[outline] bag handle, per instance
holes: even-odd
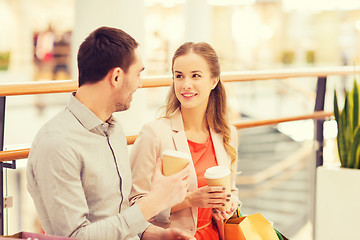
[[[243,217],[243,215],[239,207],[237,207],[237,211],[238,217]]]
[[[235,218],[239,218],[243,217],[243,214],[242,214],[240,209],[238,205],[237,209],[233,215],[233,216],[228,219],[227,218],[224,222],[225,225],[229,219]]]

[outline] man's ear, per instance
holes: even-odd
[[[124,72],[121,67],[117,67],[113,69],[110,72],[110,81],[113,86],[118,86],[120,84],[121,86],[124,78]]]
[[[214,89],[217,85],[220,79],[220,77],[216,77],[218,78],[214,78],[212,84],[212,89]]]

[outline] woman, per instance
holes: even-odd
[[[156,161],[164,150],[169,149],[190,153],[192,157],[191,166],[192,170],[190,184],[187,195],[184,201],[168,210],[161,213],[152,219],[152,223],[164,227],[177,227],[196,235],[196,239],[219,239],[221,234],[214,222],[219,222],[232,216],[238,204],[237,190],[235,186],[235,174],[237,166],[237,133],[234,127],[230,126],[226,120],[226,96],[224,87],[220,79],[220,68],[218,56],[213,48],[208,43],[197,43],[187,42],[178,48],[172,60],[173,83],[168,94],[166,108],[164,117],[145,125],[141,131],[132,149],[130,157],[133,176],[133,188],[130,196],[133,203],[139,200],[150,191],[152,174],[155,167]],[[207,168],[218,165],[226,165],[232,170],[232,194],[225,194],[223,187],[208,187],[204,178],[204,173]],[[231,208],[227,211],[218,210],[231,200]]]

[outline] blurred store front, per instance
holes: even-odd
[[[190,40],[197,41],[209,41],[220,52],[223,70],[228,71],[251,69],[277,68],[297,66],[308,66],[353,64],[360,51],[359,43],[360,33],[360,3],[351,0],[341,1],[330,1],[318,0],[314,1],[276,0],[198,0],[194,1],[178,0],[136,0],[137,5],[143,4],[132,15],[145,14],[138,19],[144,30],[139,40],[144,49],[149,75],[169,73],[169,64],[172,54],[178,45],[184,41]],[[71,45],[71,33],[76,26],[78,9],[86,6],[77,6],[76,0],[60,0],[56,1],[40,0],[0,0],[0,51],[2,71],[18,71],[26,69],[33,73],[31,80],[36,80],[40,78],[51,79],[55,77],[44,73],[49,72],[49,68],[39,69],[39,63],[50,61],[52,51],[56,51],[58,40]],[[74,64],[75,59],[71,57],[71,47],[60,54],[68,54],[70,58],[67,64]],[[125,22],[121,24],[126,28],[140,23]],[[69,78],[69,72],[64,68],[66,74],[55,78]],[[97,17],[101,24],[101,7],[99,9]],[[41,51],[48,51],[46,56],[43,60]],[[126,7],[126,1],[118,1],[124,3],[118,7]],[[117,9],[120,14],[122,9]],[[91,26],[91,20],[87,20]],[[56,66],[55,62],[51,64]]]

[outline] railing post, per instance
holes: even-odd
[[[316,167],[324,165],[323,164],[323,149],[324,143],[323,126],[324,120],[322,119],[318,119],[316,120],[315,121],[315,138],[318,144],[316,154]],[[327,77],[318,77],[315,106],[314,111],[323,111],[324,109],[324,105],[326,89],[326,85]]]
[[[312,221],[313,225],[313,239],[316,240],[316,214],[315,216],[316,208],[316,168],[323,165],[323,155],[324,139],[323,128],[324,120],[322,119],[316,119],[315,122],[315,138],[317,143],[316,158],[316,166],[314,170],[314,184],[312,197],[313,201]],[[316,98],[314,111],[323,111],[324,107],[326,88],[327,77],[318,77],[316,93]]]
[[[3,235],[4,233],[4,205],[3,186],[3,173],[4,163],[0,163],[0,235]],[[0,97],[0,150],[3,151],[4,149],[4,137],[5,119],[5,107],[6,97]]]

